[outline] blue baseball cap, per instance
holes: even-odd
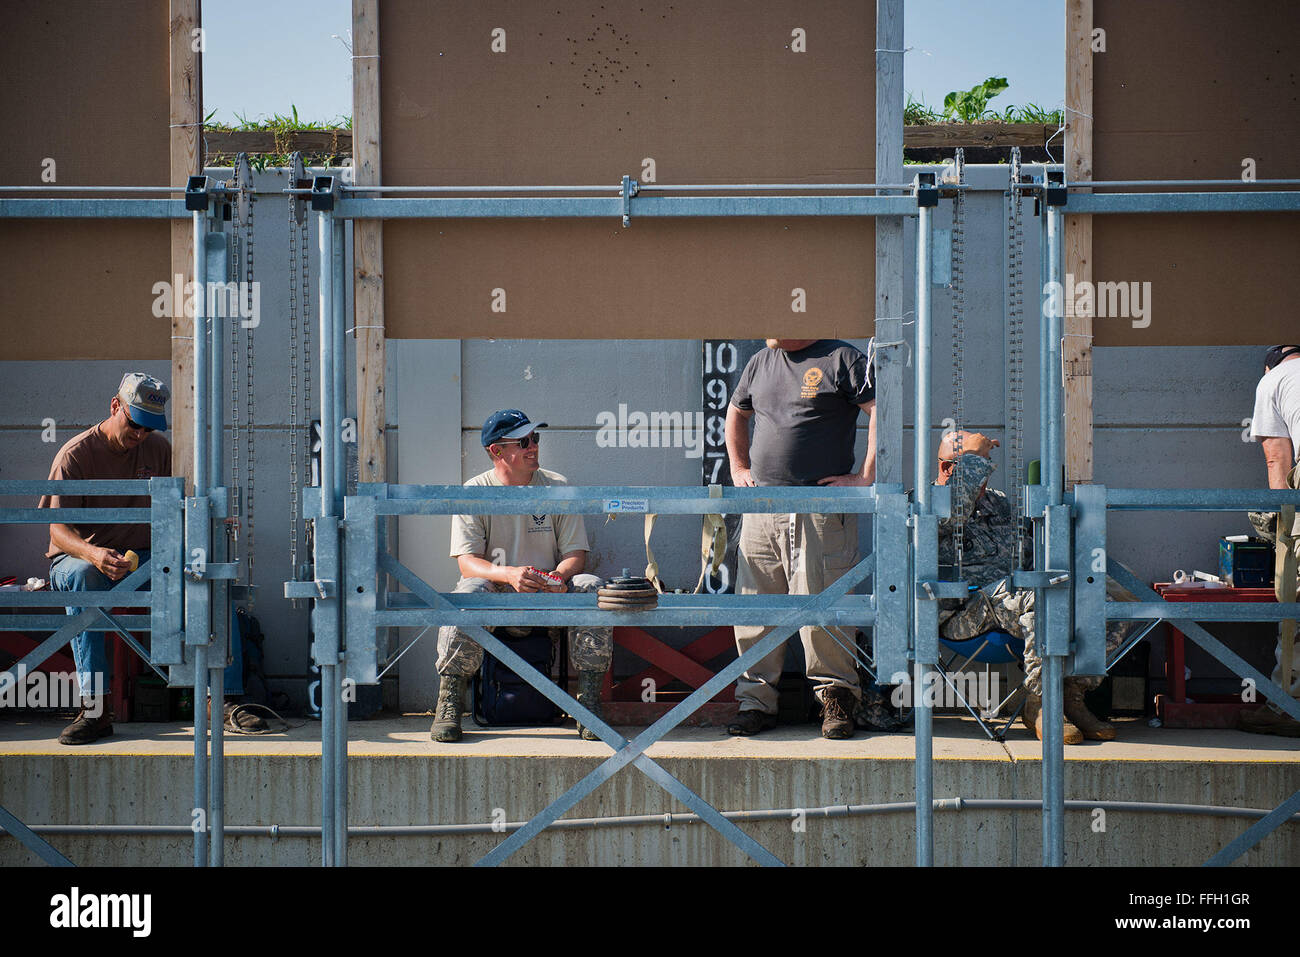
[[[506,409],[492,413],[484,423],[481,434],[483,448],[486,448],[497,441],[523,438],[538,428],[547,427],[547,423],[533,423],[522,411],[515,409]]]

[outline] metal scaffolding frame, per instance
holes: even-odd
[[[223,683],[229,653],[230,599],[247,594],[247,587],[232,584],[240,575],[240,563],[230,560],[226,521],[230,516],[230,489],[224,485],[224,344],[227,327],[220,308],[209,314],[207,289],[228,280],[230,237],[221,230],[228,202],[252,187],[214,184],[205,176],[194,176],[182,187],[0,187],[0,192],[184,193],[184,199],[53,198],[0,198],[0,219],[191,219],[194,231],[194,495],[185,496],[182,478],[99,481],[0,481],[0,496],[47,494],[149,494],[150,509],[76,509],[0,508],[0,524],[48,524],[54,517],[83,524],[138,522],[151,525],[151,558],[108,591],[58,592],[59,603],[86,609],[80,615],[31,615],[6,618],[9,627],[52,633],[8,672],[0,673],[0,681],[15,680],[12,671],[37,667],[80,632],[102,621],[174,687],[194,687],[194,801],[192,819],[194,865],[222,865],[224,857]],[[64,865],[72,863],[1,807],[0,824],[48,863]],[[0,593],[0,607],[50,606],[52,592]],[[111,615],[107,609],[124,604],[149,607],[148,615]],[[150,649],[144,649],[130,632],[150,631]],[[202,700],[209,694],[216,720],[211,722]],[[150,592],[134,591],[148,580]]]

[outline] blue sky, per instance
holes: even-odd
[[[251,119],[287,112],[295,104],[302,119],[328,120],[351,113],[350,53],[343,43],[349,41],[351,0],[202,0],[206,47],[204,55],[204,99],[206,112],[217,109],[217,118],[232,123],[239,114]],[[905,0],[905,89],[917,99],[940,108],[947,91],[970,88],[993,74],[1007,77],[1011,86],[989,105],[998,109],[1033,102],[1048,108],[1061,106],[1064,98],[1064,0]]]

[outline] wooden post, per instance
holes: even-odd
[[[1067,182],[1093,180],[1093,76],[1091,42],[1093,23],[1093,0],[1066,0],[1066,147],[1065,170]],[[1075,315],[1072,303],[1066,302],[1065,339],[1062,352],[1065,370],[1065,411],[1066,478],[1068,484],[1093,482],[1093,401],[1092,355],[1093,315]],[[1092,234],[1093,228],[1091,215],[1066,215],[1064,270],[1067,275],[1073,275],[1075,284],[1093,280]]]
[[[384,315],[382,221],[357,219],[353,224],[357,407],[359,478],[361,482],[386,482],[386,395],[385,391],[386,347]],[[378,0],[353,0],[353,48],[354,100],[353,109],[354,181],[356,185],[381,185]]]
[[[903,217],[875,217],[875,335],[878,347],[875,374],[877,410],[877,483],[902,483],[903,383],[903,356],[900,345],[880,347],[880,343],[901,343],[903,336]],[[903,0],[876,0],[876,55],[875,162],[876,182],[903,183],[903,55],[897,51],[903,50]],[[927,441],[926,428],[917,424],[916,442]]]
[[[194,32],[201,25],[200,0],[169,0],[170,93],[170,185],[184,185],[189,176],[201,173],[201,130],[202,112],[200,43]],[[193,464],[194,416],[193,321],[182,312],[171,321],[171,400],[169,414],[171,428],[173,475],[185,477],[187,492],[192,488],[190,472]],[[171,273],[167,281],[185,283],[193,279],[193,227],[189,219],[171,221]]]

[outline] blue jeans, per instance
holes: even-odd
[[[71,641],[78,681],[84,698],[108,693],[111,687],[111,676],[105,641],[106,632],[86,630]],[[56,591],[107,590],[117,585],[89,562],[65,554],[56,558],[51,565],[51,584]],[[232,628],[232,663],[226,668],[224,682],[226,695],[242,694],[242,651],[237,628]],[[64,606],[71,617],[80,614],[85,608],[74,606]],[[138,550],[140,565],[149,560],[150,550]],[[132,599],[124,594],[120,606],[130,606]]]

